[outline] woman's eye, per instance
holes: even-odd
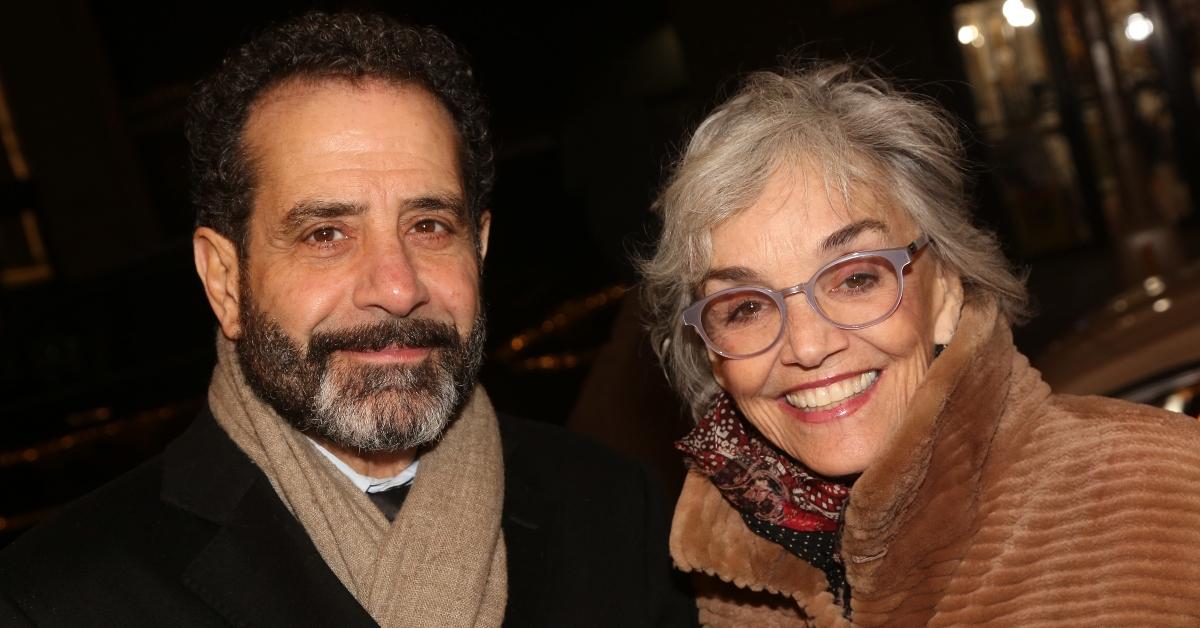
[[[745,299],[732,305],[726,312],[725,317],[726,324],[734,324],[740,322],[744,322],[754,318],[763,312],[766,308],[766,304],[757,299]]]
[[[308,237],[308,240],[318,243],[328,243],[340,240],[345,239],[345,234],[339,229],[332,227],[323,227],[313,231]]]
[[[759,303],[752,301],[745,301],[734,307],[731,313],[731,318],[743,317],[751,315],[761,310],[761,306]]]
[[[843,281],[843,285],[846,289],[853,290],[863,290],[871,288],[878,283],[878,279],[875,275],[860,272],[850,275]]]

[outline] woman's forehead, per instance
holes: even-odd
[[[759,196],[751,205],[718,224],[711,230],[712,254],[709,268],[766,261],[785,256],[794,263],[796,256],[827,258],[863,242],[880,246],[901,246],[899,239],[915,237],[915,229],[907,215],[884,195],[866,185],[857,185],[845,191],[832,189],[823,178],[807,170],[791,169],[773,173]]]

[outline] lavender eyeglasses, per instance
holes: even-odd
[[[905,247],[856,252],[838,258],[823,266],[806,282],[778,291],[758,286],[738,286],[722,290],[696,301],[683,312],[682,323],[694,328],[710,349],[721,356],[731,359],[749,358],[762,353],[773,347],[783,335],[787,316],[786,298],[802,292],[815,312],[831,324],[842,329],[862,329],[879,323],[891,316],[900,305],[904,290],[904,270],[912,261],[915,254],[929,244],[928,236],[921,235]]]

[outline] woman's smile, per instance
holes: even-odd
[[[850,373],[801,386],[787,393],[780,398],[780,404],[789,415],[801,421],[811,423],[827,422],[849,416],[867,403],[871,397],[876,383],[882,371],[873,369],[856,373]]]

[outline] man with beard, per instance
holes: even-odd
[[[194,242],[196,268],[219,324],[218,357],[204,413],[163,455],[68,508],[59,517],[22,537],[0,557],[0,625],[476,626],[685,625],[695,622],[691,603],[672,586],[663,514],[641,469],[556,429],[497,416],[476,380],[485,335],[479,281],[488,242],[492,158],[483,108],[462,55],[441,33],[372,16],[310,14],[266,31],[234,53],[194,96],[189,124],[197,221]]]

